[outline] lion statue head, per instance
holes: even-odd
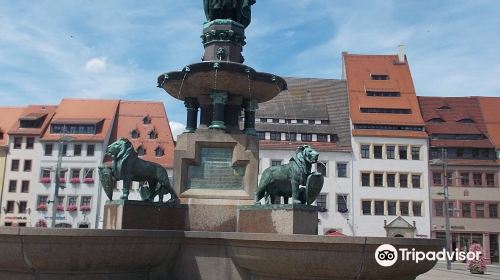
[[[124,138],[120,138],[114,142],[107,147],[106,152],[106,153],[110,155],[116,160],[120,160],[125,159],[132,155],[136,153],[131,142],[128,139]]]
[[[296,156],[299,160],[300,161],[306,162],[312,164],[318,162],[319,153],[313,148],[311,146],[307,145],[301,145],[296,151]]]

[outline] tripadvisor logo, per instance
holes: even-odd
[[[456,250],[451,252],[447,252],[444,248],[442,251],[430,251],[426,252],[422,251],[418,251],[414,248],[410,249],[406,248],[400,248],[399,251],[393,246],[389,244],[383,244],[378,247],[375,252],[375,259],[379,265],[385,267],[389,267],[393,265],[398,261],[398,257],[403,261],[412,261],[416,263],[423,261],[446,261],[447,255],[449,259],[455,259],[459,261],[474,260],[479,260],[481,252],[465,252]]]

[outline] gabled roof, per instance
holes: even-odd
[[[423,126],[424,122],[421,116],[415,91],[408,63],[406,58],[404,63],[398,63],[398,55],[367,55],[351,54],[343,53],[343,60],[349,96],[350,117],[353,124],[399,125],[404,126]],[[409,110],[410,114],[372,113],[367,113],[361,112],[362,108],[373,109],[402,109]],[[368,96],[366,91],[398,92],[399,96],[394,97]],[[377,130],[371,129],[363,132],[363,134],[378,136],[383,136],[386,132],[390,138],[393,133],[388,130]],[[376,80],[372,79],[372,75],[388,75],[388,80]],[[425,132],[417,132],[419,138],[426,137]]]
[[[135,149],[141,146],[146,150],[146,154],[141,158],[145,160],[155,162],[165,167],[169,168],[173,168],[173,154],[175,146],[173,136],[169,124],[168,118],[166,114],[164,104],[161,102],[135,101],[120,101],[117,116],[111,138],[110,142],[122,137],[129,139],[132,143]],[[158,157],[155,155],[155,151],[160,146],[164,152],[164,156]],[[131,138],[131,131],[136,130],[139,134],[139,138],[135,139]],[[154,130],[158,137],[155,139],[149,139],[149,133]],[[149,117],[152,122],[148,124],[144,124],[144,117]]]
[[[479,102],[489,138],[493,143],[495,145],[496,149],[500,149],[500,97],[480,97]]]
[[[25,109],[24,107],[0,107],[0,135],[3,137],[0,137],[0,146],[7,146],[9,142],[8,133],[9,131],[12,127],[18,120],[22,113]]]
[[[53,116],[57,106],[51,105],[30,105],[26,107],[16,122],[9,131],[9,134],[14,135],[26,135],[41,136],[45,131],[47,127]],[[41,123],[40,127],[34,128],[22,128],[20,121],[23,120],[36,120],[44,118],[42,123]]]
[[[74,138],[74,141],[104,141],[110,134],[112,127],[112,122],[115,116],[119,104],[119,100],[84,99],[63,99],[56,110],[51,124],[88,124],[91,119],[93,123],[97,120],[103,120],[101,128],[94,134],[77,134],[65,133]],[[53,135],[48,128],[43,135],[42,140],[49,141],[56,141],[62,136],[58,133]]]
[[[411,224],[403,218],[400,216],[398,216],[392,221],[386,225],[385,224],[385,228],[404,228],[415,229],[416,227]]]

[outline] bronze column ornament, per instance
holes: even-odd
[[[257,135],[257,133],[255,129],[255,113],[258,108],[258,102],[254,99],[245,99],[243,106],[245,111],[244,112],[245,119],[244,120],[244,133],[248,135]]]
[[[184,101],[184,104],[186,108],[187,112],[187,118],[186,127],[184,133],[192,133],[196,131],[197,127],[197,123],[199,104],[196,98],[194,97],[186,97]]]
[[[210,95],[213,105],[213,119],[211,125],[208,127],[211,129],[225,129],[225,121],[224,123],[225,115],[225,106],[227,102],[228,98],[228,94],[225,92],[211,92]]]

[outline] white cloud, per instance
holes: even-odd
[[[107,67],[107,58],[105,57],[96,57],[98,58],[93,58],[87,61],[85,65],[85,70],[92,73],[101,73],[105,71]]]
[[[183,133],[184,129],[185,129],[185,125],[181,123],[173,121],[170,121],[169,123],[174,139],[175,140],[176,140],[178,135]]]

